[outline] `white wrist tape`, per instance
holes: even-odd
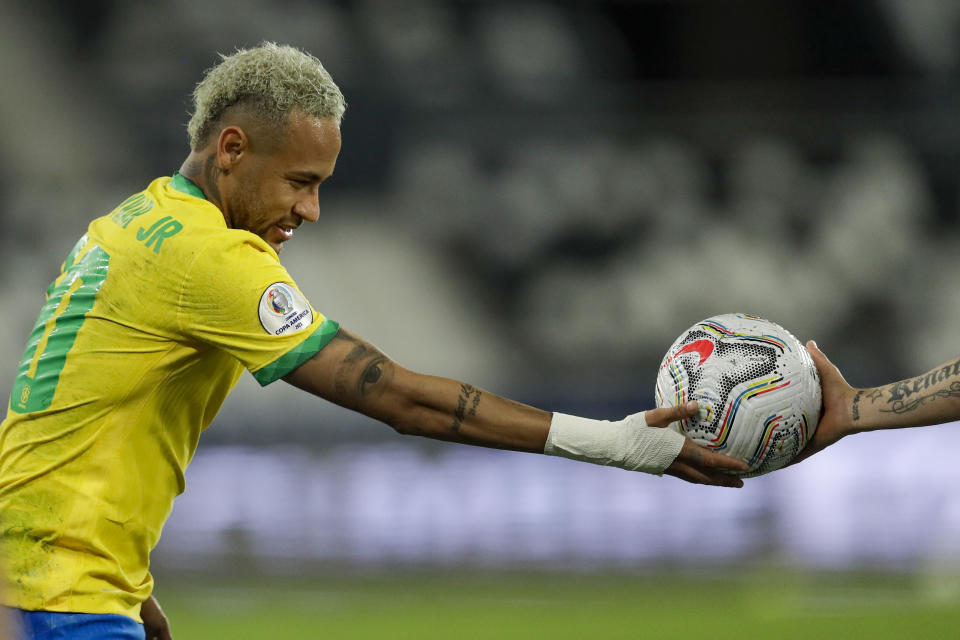
[[[685,441],[684,435],[670,429],[647,426],[643,411],[616,422],[587,419],[558,413],[554,413],[544,451],[545,454],[630,470],[656,474],[661,474],[677,457]]]

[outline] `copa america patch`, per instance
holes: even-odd
[[[313,311],[304,296],[292,286],[286,283],[277,282],[268,286],[261,297],[258,310],[261,324],[268,333],[274,335],[284,335],[298,332],[312,325],[313,319]]]

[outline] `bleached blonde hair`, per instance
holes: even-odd
[[[339,125],[346,108],[345,98],[330,75],[316,57],[293,47],[264,41],[256,48],[237,50],[232,56],[221,55],[221,61],[207,71],[193,92],[194,110],[187,127],[191,149],[198,150],[204,147],[215,126],[229,108],[237,106],[247,109],[266,125],[276,127],[284,126],[291,112],[297,108],[313,118],[334,118]]]

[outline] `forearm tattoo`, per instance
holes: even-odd
[[[471,385],[465,383],[461,385],[456,411],[454,413],[454,419],[451,427],[452,431],[457,432],[459,431],[466,416],[475,416],[482,396],[482,392]]]
[[[859,408],[859,403],[860,399],[863,394],[863,390],[859,390],[855,395],[852,403],[851,412],[853,422],[859,421],[860,417]]]
[[[351,342],[354,346],[338,367],[335,379],[335,387],[339,395],[355,393],[361,399],[367,395],[375,384],[380,381],[383,375],[385,365],[388,359],[383,353],[368,343],[353,336],[342,330],[337,333],[335,339]],[[359,374],[356,373],[359,364],[361,368]]]
[[[954,362],[912,379],[894,383],[884,388],[883,392],[887,397],[887,408],[880,408],[880,412],[902,414],[916,410],[922,406],[937,399],[960,398],[960,380],[951,380],[960,377],[960,358]],[[933,389],[937,386],[949,381],[945,388]],[[876,392],[877,396],[881,396],[881,392]],[[875,397],[872,393],[871,400]]]
[[[960,381],[955,381],[950,384],[948,388],[938,390],[925,395],[919,396],[906,401],[900,400],[892,402],[889,409],[881,409],[882,412],[887,412],[899,414],[903,414],[908,413],[917,409],[926,403],[937,399],[960,398]]]

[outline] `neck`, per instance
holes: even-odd
[[[201,190],[207,199],[223,211],[220,190],[218,184],[220,170],[216,162],[216,152],[208,150],[191,151],[191,152],[179,169],[179,173],[194,182]]]

